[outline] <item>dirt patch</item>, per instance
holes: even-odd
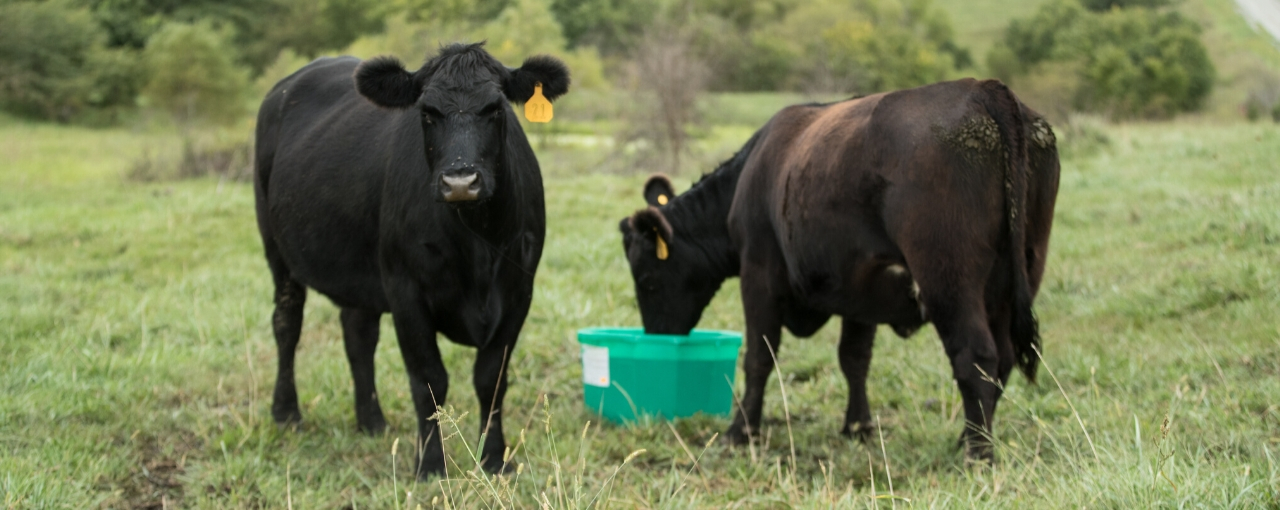
[[[186,465],[201,449],[203,442],[190,431],[175,431],[172,435],[158,436],[138,434],[117,442],[133,445],[133,464],[129,470],[129,474],[109,485],[116,496],[105,502],[101,507],[124,508],[142,510],[180,508],[186,491],[182,479]]]

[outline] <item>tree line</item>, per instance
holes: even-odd
[[[0,0],[0,108],[12,114],[38,119],[111,123],[142,109],[161,110],[184,122],[228,122],[246,114],[265,81],[276,80],[314,57],[330,54],[394,52],[407,61],[417,61],[442,41],[489,39],[489,50],[512,66],[531,53],[546,52],[566,56],[580,86],[606,88],[645,78],[632,72],[657,38],[680,42],[702,76],[697,85],[713,91],[792,91],[861,94],[908,87],[966,75],[996,76],[1013,83],[1046,72],[1064,80],[1071,108],[1127,117],[1160,117],[1198,109],[1213,87],[1215,73],[1200,37],[1200,27],[1163,0],[1049,0],[1031,18],[1013,20],[989,55],[976,57],[958,41],[948,15],[928,0],[339,0]]]

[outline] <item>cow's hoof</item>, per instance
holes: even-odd
[[[748,444],[751,439],[751,435],[746,431],[746,427],[735,425],[733,425],[726,431],[722,437],[722,441],[726,444],[732,446],[740,446]]]
[[[361,432],[371,436],[378,436],[386,432],[387,426],[385,419],[381,413],[379,413],[374,416],[358,420],[358,426]]]
[[[516,466],[514,462],[503,462],[500,458],[495,462],[490,462],[487,458],[482,461],[482,469],[487,473],[493,475],[508,475],[516,472]]]
[[[840,433],[845,436],[859,441],[863,443],[867,443],[869,439],[873,436],[876,431],[874,424],[868,420],[864,422],[855,422],[847,423],[842,429]]]
[[[994,464],[994,452],[990,443],[983,441],[976,441],[969,444],[965,452],[965,461],[966,465],[974,466],[989,465]]]
[[[957,449],[963,449],[964,451],[966,465],[988,465],[994,462],[994,452],[992,444],[982,436],[978,435],[970,435],[966,433],[962,433],[957,443]]]
[[[301,424],[302,420],[302,416],[300,411],[295,407],[291,409],[277,409],[273,408],[272,412],[273,418],[276,424],[281,427],[286,428]]]

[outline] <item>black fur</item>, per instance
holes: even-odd
[[[377,433],[386,427],[375,389],[373,360],[381,314],[392,314],[417,416],[418,476],[444,473],[445,461],[439,425],[431,418],[445,401],[449,382],[437,343],[437,334],[477,349],[472,378],[482,418],[481,465],[490,473],[507,469],[501,409],[512,351],[528,312],[545,236],[545,206],[539,165],[503,89],[511,73],[478,44],[447,46],[412,74],[392,58],[382,57],[363,62],[351,57],[318,59],[277,84],[262,103],[257,122],[254,183],[258,226],[276,289],[274,324],[279,360],[272,412],[279,423],[301,420],[294,381],[294,359],[308,287],[340,305],[346,350],[355,383],[356,418],[360,429]],[[470,198],[459,198],[454,180],[473,176]]]
[[[549,101],[553,101],[568,92],[571,80],[568,68],[562,61],[553,57],[544,55],[538,55],[527,58],[520,68],[512,70],[510,78],[507,82],[504,91],[509,100],[519,103],[525,102],[533,95],[536,83],[542,83],[543,94]]]
[[[643,195],[647,203],[652,206],[658,206],[665,205],[676,196],[671,180],[666,175],[660,174],[653,174],[646,182],[643,188]],[[660,200],[659,196],[665,196],[667,200]]]
[[[647,333],[688,334],[725,279],[739,276],[746,324],[745,390],[725,438],[739,444],[760,433],[765,385],[773,369],[783,326],[799,337],[815,332],[832,314],[843,319],[838,361],[851,389],[842,432],[862,436],[871,426],[866,384],[876,326],[883,323],[905,332],[932,321],[949,357],[965,411],[963,436],[969,458],[991,459],[990,435],[996,406],[1015,364],[1033,379],[1039,338],[1031,303],[1042,279],[1058,184],[1059,164],[1046,123],[998,82],[966,79],[835,103],[788,107],[777,114],[729,161],[662,207],[641,210],[620,225],[641,316]],[[675,233],[667,260],[656,260],[651,230],[661,217]],[[993,119],[999,134],[965,127]],[[660,180],[650,180],[643,194],[649,199]]]
[[[357,91],[375,104],[385,108],[406,108],[415,104],[422,91],[422,83],[418,76],[408,72],[399,60],[389,56],[382,56],[365,61],[358,65],[354,74],[354,79]]]
[[[645,209],[638,210],[631,218],[629,226],[637,232],[644,233],[651,232],[655,232],[669,243],[673,240],[674,232],[670,224],[661,211],[657,208],[652,206]]]
[[[1008,252],[1012,263],[1010,268],[1013,279],[1013,306],[1010,328],[1010,335],[1018,367],[1030,382],[1035,382],[1039,358],[1040,339],[1037,320],[1033,308],[1033,293],[1028,275],[1028,250],[1026,239],[1028,180],[1028,170],[1027,141],[1024,135],[1027,123],[1012,92],[998,80],[982,82],[986,97],[982,102],[997,125],[1008,156],[1005,172],[1006,178],[1006,212],[1008,216],[1009,238]]]

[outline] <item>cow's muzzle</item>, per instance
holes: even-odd
[[[447,202],[456,202],[473,201],[478,199],[483,187],[479,174],[476,171],[449,175],[442,175],[440,184],[443,200]]]

